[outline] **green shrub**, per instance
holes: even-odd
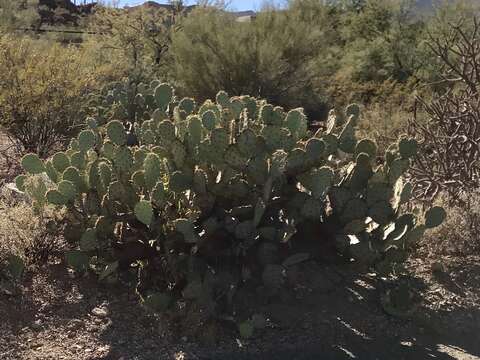
[[[5,35],[0,37],[0,114],[0,126],[12,140],[26,151],[34,152],[43,157],[62,142],[75,135],[84,119],[84,96],[100,84],[113,73],[109,67],[95,62],[82,47],[66,47],[46,41]]]
[[[195,10],[181,22],[181,30],[175,33],[172,40],[173,77],[182,92],[202,101],[208,98],[213,98],[218,91],[222,89],[233,95],[241,95],[247,93],[253,96],[265,98],[271,102],[289,108],[303,106],[308,112],[324,110],[326,100],[320,88],[314,88],[314,83],[319,74],[313,71],[314,60],[321,53],[325,61],[327,42],[324,37],[324,29],[318,26],[312,26],[319,18],[314,21],[304,18],[304,12],[297,8],[287,11],[275,11],[267,10],[260,12],[252,22],[238,22],[234,16],[216,9],[201,8]]]
[[[401,205],[409,199],[411,186],[401,179],[416,151],[416,141],[403,137],[387,149],[384,165],[376,166],[377,146],[372,140],[355,138],[355,129],[360,119],[359,107],[351,104],[341,116],[329,118],[327,130],[313,134],[307,130],[307,119],[302,109],[285,110],[248,96],[229,97],[226,92],[218,92],[215,102],[208,100],[201,105],[189,98],[178,99],[169,85],[154,81],[149,85],[140,84],[142,98],[151,116],[148,120],[137,121],[129,133],[121,121],[112,120],[101,126],[102,121],[88,120],[88,127],[72,140],[69,148],[44,162],[34,154],[26,155],[21,162],[28,174],[17,178],[17,186],[27,192],[38,209],[47,203],[65,207],[70,215],[69,231],[79,248],[67,253],[67,262],[79,271],[95,268],[103,279],[138,260],[152,267],[151,274],[156,283],[144,295],[148,304],[158,310],[165,310],[176,300],[196,301],[210,314],[232,310],[232,300],[237,290],[245,286],[261,287],[264,294],[276,294],[282,287],[289,267],[310,258],[311,254],[295,250],[305,241],[324,241],[326,245],[336,246],[341,255],[387,274],[406,258],[408,248],[420,239],[427,228],[439,225],[445,216],[442,208],[432,208],[425,214],[425,225],[414,213],[403,213]],[[140,144],[129,147],[130,136],[135,136]],[[305,233],[304,228],[316,229],[311,234]],[[331,229],[319,235],[322,228]]]

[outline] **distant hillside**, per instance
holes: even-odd
[[[40,18],[41,25],[49,25],[56,26],[54,25],[71,26],[78,26],[79,22],[82,17],[90,15],[97,3],[95,2],[91,2],[87,4],[82,4],[76,5],[70,0],[39,0],[38,11]]]
[[[174,5],[168,4],[161,4],[157,2],[153,1],[146,1],[142,4],[138,5],[129,7],[127,6],[124,8],[133,10],[135,9],[144,8],[154,8],[163,9],[171,11],[175,9]],[[238,18],[249,17],[253,17],[257,14],[255,12],[251,10],[246,10],[248,11],[244,11],[228,12]],[[191,11],[198,6],[196,5],[185,6],[185,10],[187,13]]]

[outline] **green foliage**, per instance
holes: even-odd
[[[109,68],[91,58],[82,47],[64,46],[43,40],[0,34],[0,112],[0,126],[13,141],[27,152],[34,152],[43,157],[49,154],[52,149],[78,132],[84,120],[86,107],[85,100],[86,93],[103,82],[107,73],[111,73]],[[82,142],[92,140],[89,134],[85,133],[82,137]]]
[[[64,170],[56,176],[37,175],[51,160],[43,162],[31,154],[25,156],[23,163],[29,173],[24,181],[27,192],[39,207],[46,203],[65,206],[70,215],[71,225],[79,228],[78,250],[67,253],[67,262],[78,271],[84,271],[100,261],[102,278],[112,275],[123,263],[123,257],[114,251],[120,243],[142,249],[142,254],[132,255],[131,261],[160,258],[165,271],[155,273],[164,285],[154,290],[161,295],[146,298],[147,307],[164,310],[180,294],[165,284],[176,283],[184,298],[216,311],[231,311],[230,296],[216,297],[218,293],[227,294],[246,282],[265,287],[269,293],[277,293],[285,284],[285,272],[288,267],[309,258],[309,253],[294,253],[287,244],[304,241],[293,234],[305,224],[334,224],[337,245],[343,255],[374,268],[383,273],[391,271],[404,259],[409,247],[420,238],[424,230],[441,224],[445,214],[442,208],[433,208],[426,213],[424,226],[416,215],[402,212],[400,207],[412,189],[401,180],[414,154],[415,141],[403,139],[388,149],[388,160],[378,167],[375,143],[368,140],[357,140],[355,129],[361,119],[358,106],[349,106],[341,117],[349,117],[343,126],[341,119],[333,119],[328,132],[319,131],[314,134],[307,130],[307,119],[300,108],[289,112],[247,96],[229,98],[224,91],[218,94],[216,103],[208,101],[198,107],[188,99],[179,101],[167,85],[154,82],[143,91],[153,92],[161,87],[162,101],[153,102],[149,119],[137,123],[133,131],[139,144],[127,146],[125,125],[116,120],[80,133],[67,151],[54,154],[51,161],[54,170]],[[241,324],[241,336],[251,336],[253,321]],[[213,125],[199,120],[206,107],[214,120]],[[76,168],[74,157],[85,160]],[[177,115],[188,108],[189,116]],[[167,92],[168,103],[163,101]],[[339,143],[338,148],[329,143]]]
[[[328,21],[327,8],[321,8],[316,19],[307,19],[303,11],[295,7],[288,11],[265,10],[259,13],[253,22],[238,22],[234,16],[214,8],[198,8],[181,21],[181,31],[175,32],[172,41],[172,72],[182,92],[192,94],[197,99],[203,100],[214,97],[221,88],[231,95],[249,94],[289,108],[303,106],[308,110],[316,108],[326,100],[319,97],[325,93],[319,88],[313,89],[314,81],[318,78],[318,74],[312,72],[312,66],[317,56],[325,56],[324,50],[331,40],[324,37],[326,25],[318,26],[323,20]],[[216,99],[219,104],[224,105],[220,99]]]

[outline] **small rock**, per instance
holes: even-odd
[[[68,324],[68,328],[71,330],[77,330],[81,328],[83,324],[83,321],[78,319],[72,319]]]
[[[96,307],[91,311],[93,315],[94,315],[100,318],[104,318],[108,316],[108,310],[106,308],[102,307]]]
[[[38,319],[31,325],[31,328],[34,330],[40,330],[42,327],[42,320]]]

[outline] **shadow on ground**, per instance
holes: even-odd
[[[480,326],[480,310],[477,306],[467,307],[450,307],[447,311],[424,306],[409,320],[397,320],[383,312],[379,300],[383,288],[374,276],[357,276],[351,271],[311,263],[311,278],[304,269],[298,273],[307,274],[302,278],[296,278],[296,291],[282,303],[272,303],[262,309],[271,320],[271,326],[247,341],[237,339],[235,331],[230,328],[210,330],[206,326],[204,332],[210,334],[210,344],[169,332],[161,320],[147,313],[125,287],[114,286],[107,289],[92,278],[75,278],[61,265],[49,265],[37,270],[26,283],[22,296],[0,295],[0,359],[7,359],[207,359],[446,359],[477,359],[480,354],[479,334]],[[437,280],[443,290],[456,296],[463,296],[462,290],[467,281],[469,286],[479,288],[478,277],[465,278],[445,275],[445,279]],[[411,279],[421,293],[428,285],[418,278]],[[480,272],[480,266],[463,271],[465,276],[472,271]],[[212,346],[212,336],[217,338]]]

